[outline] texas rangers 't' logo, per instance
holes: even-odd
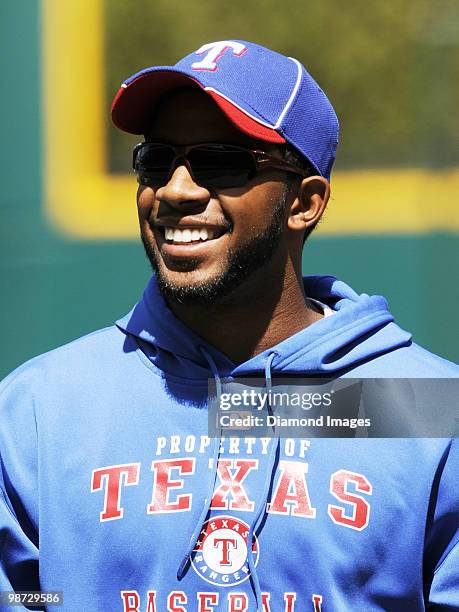
[[[240,56],[244,55],[247,50],[247,47],[241,43],[234,41],[217,41],[219,42],[209,43],[202,46],[196,51],[196,55],[205,55],[201,61],[192,63],[191,68],[195,71],[208,71],[213,72],[218,69],[217,61],[228,51],[231,51],[233,55]]]
[[[219,586],[233,586],[241,583],[248,579],[250,573],[248,565],[248,540],[249,526],[243,521],[230,516],[221,515],[212,518],[204,523],[200,536],[196,544],[191,562],[194,569],[203,579],[212,584]],[[250,552],[254,555],[254,562],[257,566],[259,556],[258,541],[254,534]]]

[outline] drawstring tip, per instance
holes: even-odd
[[[185,570],[187,566],[189,558],[187,555],[182,561],[177,571],[177,579],[180,580],[182,579],[185,572]]]

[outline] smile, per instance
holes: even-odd
[[[169,227],[165,227],[164,230],[165,237],[168,242],[179,243],[201,242],[213,239],[216,232],[212,229],[208,228],[187,228],[181,229]]]
[[[169,227],[162,227],[166,241],[172,244],[197,243],[204,242],[220,237],[226,231],[223,229],[219,230],[215,228],[203,227],[198,228],[194,227],[185,228]]]

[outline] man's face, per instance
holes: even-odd
[[[166,184],[154,188],[139,185],[137,201],[142,241],[149,259],[157,275],[160,288],[166,298],[205,305],[213,304],[225,297],[248,279],[253,272],[267,264],[279,250],[280,243],[286,240],[285,223],[286,204],[290,197],[286,173],[268,169],[259,173],[243,187],[219,189],[211,189],[194,181],[186,166],[178,165]],[[158,108],[147,140],[182,145],[201,143],[223,143],[261,149],[281,157],[275,146],[247,137],[230,123],[207,95],[195,90],[183,90],[169,95]],[[175,238],[169,238],[172,230]]]

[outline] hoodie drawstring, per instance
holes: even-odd
[[[221,439],[221,427],[220,429],[220,435],[214,438],[212,453],[212,469],[208,483],[207,490],[201,513],[194,529],[184,556],[177,571],[177,577],[179,581],[185,573],[188,563],[200,534],[201,529],[209,511],[215,486]],[[211,355],[203,346],[199,346],[200,351],[208,363],[214,377],[216,388],[217,400],[221,395],[222,387],[219,373],[215,363]]]
[[[258,509],[250,527],[247,540],[248,550],[248,564],[251,578],[254,588],[257,607],[257,612],[263,612],[263,605],[261,589],[252,551],[252,546],[253,534],[256,530],[260,521],[264,517],[276,460],[279,443],[279,437],[277,436],[275,441],[271,444],[265,471],[265,479]],[[271,366],[276,353],[273,352],[269,355],[265,365],[265,373],[266,389],[269,405],[270,407],[270,401],[272,385]]]
[[[253,535],[265,513],[268,498],[274,471],[279,444],[279,437],[277,436],[269,451],[262,493],[254,519],[251,523],[247,537],[248,563],[257,606],[257,612],[263,612],[262,593],[256,569],[252,548]],[[202,510],[194,529],[184,556],[177,571],[177,577],[180,581],[183,577],[201,531],[204,522],[209,512],[218,471],[218,464],[221,440],[221,426],[220,435],[215,437],[212,454],[212,469],[208,483],[207,491]],[[222,385],[217,367],[211,355],[203,346],[199,346],[200,351],[208,363],[215,380],[217,399],[221,397]],[[265,365],[265,373],[266,389],[269,405],[272,386],[271,366],[276,354],[274,352],[269,355]]]

